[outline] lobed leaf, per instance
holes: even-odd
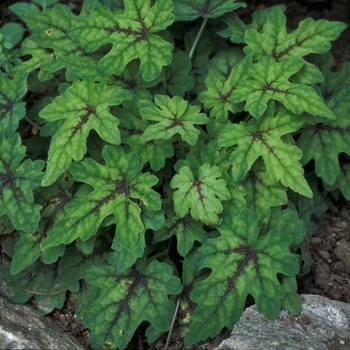
[[[64,219],[60,220],[41,245],[44,248],[70,243],[79,237],[84,241],[95,235],[103,220],[110,215],[114,216],[116,225],[115,236],[124,246],[130,252],[139,240],[139,236],[145,230],[140,216],[141,208],[131,199],[136,199],[152,210],[160,210],[161,204],[159,195],[150,188],[159,181],[156,177],[147,173],[141,173],[142,166],[139,162],[139,157],[135,152],[125,155],[121,146],[105,146],[102,153],[107,165],[102,165],[89,158],[81,162],[71,163],[70,171],[76,181],[80,181],[93,187],[94,189],[80,195],[76,193],[75,198],[66,205],[65,209],[67,213]]]
[[[346,24],[341,22],[322,20],[315,21],[310,17],[305,19],[299,23],[299,28],[290,33],[287,33],[286,26],[286,18],[281,8],[276,6],[272,8],[267,15],[267,19],[260,34],[256,29],[246,29],[244,39],[247,45],[244,49],[245,54],[254,53],[255,60],[259,60],[264,56],[271,56],[277,61],[294,57],[302,57],[312,53],[323,53],[329,51],[331,47],[330,41],[336,39],[342,31],[346,28]]]
[[[338,118],[336,120],[320,123],[302,130],[300,137],[297,143],[303,152],[303,157],[301,161],[303,165],[307,164],[311,159],[315,159],[315,171],[317,176],[321,177],[326,184],[331,185],[335,182],[340,173],[339,154],[343,152],[350,155],[350,125],[348,116],[350,99],[349,97],[350,89],[350,85],[342,86],[340,85],[331,98],[326,103]]]
[[[282,184],[307,197],[312,197],[312,192],[303,176],[303,169],[299,161],[302,156],[301,150],[297,147],[286,143],[280,139],[284,135],[296,131],[303,125],[303,118],[295,115],[284,109],[279,110],[274,117],[274,108],[272,108],[259,120],[253,119],[248,122],[241,122],[238,124],[227,125],[226,129],[219,138],[218,142],[218,146],[231,146],[236,144],[237,148],[231,153],[232,175],[234,181],[239,182],[245,177],[255,161],[261,156],[264,160],[267,172],[271,181],[281,180]]]
[[[224,222],[217,229],[222,233],[220,237],[206,240],[202,245],[197,263],[197,269],[210,268],[213,272],[205,279],[196,283],[190,297],[198,305],[192,316],[192,322],[185,337],[186,343],[193,344],[208,337],[215,337],[224,326],[232,329],[244,310],[246,297],[250,294],[254,298],[259,312],[263,313],[268,318],[273,319],[277,317],[280,311],[282,301],[285,296],[285,291],[277,278],[277,274],[282,274],[286,276],[294,276],[299,272],[298,260],[296,256],[288,251],[292,238],[287,234],[273,229],[263,236],[259,237],[259,230],[256,215],[251,211],[245,208],[237,217],[225,211]]]
[[[174,20],[174,16],[171,12],[174,8],[171,0],[157,1],[150,7],[150,0],[124,0],[124,14],[112,13],[106,6],[97,6],[93,8],[89,16],[83,20],[79,21],[71,30],[72,35],[81,43],[83,50],[88,52],[92,52],[107,44],[113,44],[112,49],[100,61],[98,67],[98,73],[105,77],[115,74],[121,73],[126,65],[131,61],[135,59],[141,59],[140,72],[144,80],[150,81],[156,78],[160,75],[162,67],[170,64],[172,60],[171,50],[173,46],[154,33],[156,33],[168,27]]]
[[[118,145],[120,142],[120,136],[118,128],[119,120],[109,113],[109,106],[121,104],[125,96],[125,92],[118,87],[109,88],[103,83],[94,84],[93,82],[85,80],[83,81],[76,81],[60,96],[56,97],[54,101],[45,107],[40,113],[40,117],[50,121],[54,121],[63,119],[64,123],[53,136],[48,154],[47,169],[42,185],[47,186],[53,183],[69,166],[73,158],[75,161],[81,160],[86,152],[86,139],[91,129],[96,130],[102,139],[112,144]]]
[[[272,56],[262,58],[259,62],[254,64],[249,69],[249,74],[244,76],[236,85],[236,89],[231,93],[231,101],[235,103],[245,101],[246,103],[244,110],[248,111],[255,118],[260,118],[267,109],[267,104],[271,99],[279,101],[290,111],[295,114],[300,114],[304,111],[314,116],[318,115],[326,118],[335,119],[335,115],[325,104],[323,100],[312,87],[304,84],[298,84],[292,83],[288,80],[292,75],[300,71],[304,65],[304,59],[295,58],[285,59],[277,63]]]
[[[226,29],[218,31],[217,34],[225,38],[229,37],[232,43],[245,43],[245,34],[248,29],[255,29],[259,34],[262,30],[263,26],[266,22],[268,15],[274,7],[279,7],[283,13],[286,9],[286,5],[279,5],[271,6],[265,9],[259,9],[254,11],[252,15],[252,23],[247,24],[240,19],[238,15],[234,12],[229,13],[222,17],[222,21],[227,24],[228,27]]]
[[[7,215],[10,219],[14,228],[18,230],[22,230],[26,232],[32,232],[36,230],[40,217],[40,210],[41,206],[33,203],[34,199],[33,190],[39,187],[43,176],[42,170],[44,166],[44,162],[40,160],[32,161],[28,159],[21,163],[26,153],[24,146],[21,146],[21,139],[17,133],[8,138],[0,135],[0,147],[1,151],[0,158],[0,216]]]
[[[66,290],[70,290],[72,292],[77,292],[79,289],[79,282],[69,282],[61,279],[57,274],[57,268],[56,264],[47,265],[38,262],[33,264],[14,276],[10,272],[10,263],[0,264],[0,294],[5,296],[13,303],[24,303],[30,299],[33,295],[39,316],[43,316],[51,312],[56,308],[61,309],[66,301]]]
[[[198,174],[198,179],[195,180],[192,172],[189,166],[183,166],[179,169],[179,173],[174,176],[170,183],[171,188],[178,188],[173,195],[175,213],[181,218],[185,217],[186,213],[190,213],[194,220],[199,220],[206,224],[217,224],[219,220],[218,214],[223,211],[222,201],[230,199],[230,195],[226,187],[226,182],[222,179],[218,179],[221,174],[220,168],[216,166],[211,166],[208,162],[199,167]]]
[[[141,141],[147,141],[160,139],[167,140],[177,133],[180,134],[182,139],[191,145],[195,145],[197,141],[200,131],[194,127],[194,124],[205,124],[209,121],[207,117],[204,113],[199,113],[200,109],[198,106],[189,105],[187,101],[178,96],[174,96],[172,99],[168,96],[164,95],[156,95],[154,99],[157,106],[144,107],[139,111],[144,120],[152,120],[159,123],[148,126],[143,134],[140,138]]]
[[[165,332],[169,329],[175,308],[174,304],[169,300],[168,295],[176,295],[181,292],[182,286],[178,278],[172,274],[172,266],[153,260],[141,273],[133,269],[126,274],[118,274],[112,266],[107,265],[93,266],[87,271],[85,278],[88,283],[101,288],[101,293],[97,300],[93,301],[84,314],[84,324],[91,330],[90,339],[92,346],[99,348],[115,348],[124,349],[132,337],[137,327],[144,321],[150,322],[157,330]]]

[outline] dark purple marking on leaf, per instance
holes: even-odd
[[[11,113],[10,115],[10,120],[12,120],[12,115],[13,115],[12,111],[14,107],[15,103],[15,101],[13,101],[9,98],[3,93],[0,92],[0,97],[2,97],[5,101],[2,103],[0,103],[0,121],[5,118],[8,113]]]
[[[4,170],[5,168],[5,173],[0,173],[0,193],[2,193],[4,189],[4,188],[9,187],[13,193],[14,197],[17,199],[18,199],[16,191],[16,188],[13,174],[12,173],[10,167],[2,157],[0,155],[0,160],[3,164]]]
[[[274,92],[287,93],[285,94],[289,93],[288,89],[286,90],[282,90],[275,88],[272,86],[275,81],[276,80],[269,82],[266,83],[266,84],[261,90],[264,95],[266,92],[267,91],[272,91]]]
[[[80,110],[81,111],[86,111],[86,113],[80,116],[80,119],[79,123],[75,126],[70,136],[69,141],[70,142],[73,138],[82,128],[88,121],[90,116],[92,115],[96,115],[96,110],[88,104],[85,107]]]
[[[176,118],[176,116],[177,115],[173,114],[174,116],[175,117],[170,120],[172,120],[172,124],[166,127],[164,130],[168,130],[177,126],[179,126],[183,128],[185,130],[186,130],[183,123],[180,119]]]
[[[106,31],[110,34],[112,34],[115,32],[123,33],[127,35],[129,37],[135,37],[135,41],[134,39],[130,44],[135,44],[140,41],[147,41],[148,39],[148,34],[154,23],[152,23],[150,29],[146,26],[144,21],[141,16],[140,9],[137,10],[138,13],[136,21],[140,23],[141,27],[138,31],[135,30],[129,27],[130,28],[121,28],[117,23],[112,29],[111,27],[105,28],[103,29]]]
[[[276,54],[276,46],[273,48],[272,55],[276,60],[278,62],[283,56],[287,55],[290,51],[296,47],[300,47],[305,41],[311,38],[312,37],[308,37],[300,41],[296,40],[296,43],[290,46],[278,54]]]
[[[118,302],[114,302],[108,306],[116,304],[117,308],[114,318],[110,323],[109,327],[106,330],[105,336],[103,342],[106,342],[108,336],[112,329],[119,320],[123,315],[125,313],[129,315],[130,313],[130,309],[129,305],[130,301],[135,295],[138,287],[142,284],[144,284],[144,288],[146,288],[146,276],[141,275],[137,271],[133,271],[128,276],[118,276],[115,282],[119,283],[120,279],[124,279],[125,277],[129,280],[134,280],[128,286],[124,285],[126,287],[127,291],[125,299]]]
[[[248,175],[246,180],[245,181],[246,183],[250,182],[252,186],[253,190],[252,203],[253,208],[257,207],[256,206],[256,204],[258,193],[257,185],[260,185],[266,187],[261,178],[257,175],[256,174],[261,171],[257,171],[259,172],[252,172]]]
[[[177,220],[173,223],[173,225],[166,229],[162,235],[156,237],[161,241],[167,239],[174,235],[176,235],[181,231],[179,230],[178,229],[181,224],[182,224],[185,226],[186,226],[187,222],[185,219],[186,218],[182,218]],[[184,227],[184,230],[182,231],[186,231],[186,230]]]
[[[123,83],[125,88],[126,87],[128,90],[132,90],[135,91],[139,85],[136,79],[132,78],[131,79],[127,79],[121,76],[115,75],[113,75],[114,79]]]

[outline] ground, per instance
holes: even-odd
[[[298,280],[299,292],[320,295],[339,301],[350,302],[350,203],[342,201],[334,203],[340,214],[329,211],[317,235],[312,238],[310,247],[312,262],[310,272]],[[268,0],[264,1],[245,1],[249,6],[242,12],[242,16],[248,16],[254,9],[279,3],[287,4],[288,27],[295,28],[304,17],[311,17],[318,19],[338,20],[347,23],[349,26],[333,44],[332,49],[335,69],[341,68],[342,62],[350,59],[350,0],[301,0],[297,1],[279,0]],[[71,334],[81,341],[84,346],[89,350],[89,331],[74,317],[76,302],[71,295],[67,294],[66,304],[62,310],[55,310],[50,316],[63,331]],[[185,346],[181,340],[175,338],[169,342],[168,350],[200,350],[213,348],[213,341],[217,346],[220,341],[229,336],[229,330],[224,330],[222,334],[214,339],[209,339],[195,346]],[[164,350],[165,338],[153,346],[148,346],[145,341],[142,332],[138,332],[127,350]],[[17,19],[7,10],[7,6],[15,1],[7,0],[0,5],[0,26],[9,21]],[[63,3],[69,4],[73,8],[78,8],[82,0],[64,0]],[[206,346],[209,342],[212,346]]]

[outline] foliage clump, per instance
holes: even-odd
[[[349,200],[349,64],[333,74],[329,68],[331,41],[336,39],[345,27],[344,23],[306,18],[295,31],[287,29],[283,5],[255,11],[249,23],[242,21],[234,10],[247,5],[236,1],[142,0],[106,1],[86,0],[78,15],[56,0],[33,0],[33,3],[16,3],[9,8],[27,25],[9,23],[0,28],[0,234],[14,233],[2,246],[12,260],[0,266],[0,293],[16,303],[23,303],[34,295],[40,316],[62,307],[67,289],[80,301],[77,315],[91,331],[90,339],[93,347],[124,349],[141,323],[147,326],[146,335],[151,344],[171,329],[176,304],[180,305],[181,318],[174,323],[187,345],[215,336],[225,327],[233,328],[249,300],[253,298],[259,311],[273,320],[283,307],[297,315],[301,310],[295,276],[308,271],[308,243],[327,207],[321,193],[322,189],[339,192]],[[31,124],[34,133],[21,133],[21,126]],[[32,107],[25,97],[34,93],[37,101]]]

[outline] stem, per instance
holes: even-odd
[[[171,336],[174,325],[177,315],[181,299],[182,293],[178,296],[178,297],[177,301],[176,306],[173,317],[170,329],[169,330],[166,342],[164,349],[165,350],[167,350],[168,346]]]
[[[207,22],[207,18],[206,17],[203,21],[198,33],[193,44],[189,54],[189,58],[192,59],[192,57],[196,48],[197,45],[200,37],[202,33]]]
[[[27,117],[25,115],[24,119],[34,127],[38,130],[41,130],[41,127]]]

